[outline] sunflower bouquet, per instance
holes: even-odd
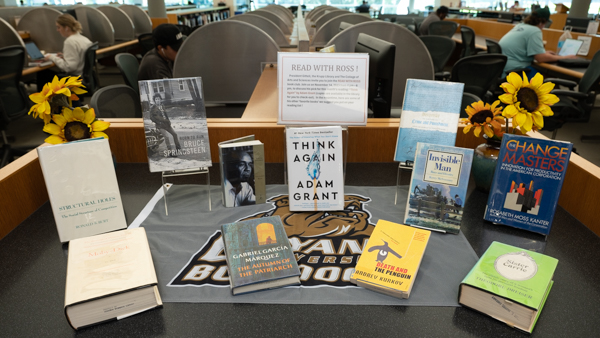
[[[509,132],[509,126],[512,125],[513,133],[518,130],[523,134],[532,130],[536,131],[542,129],[544,125],[543,116],[553,116],[550,106],[558,102],[558,96],[549,93],[554,89],[555,84],[550,82],[544,83],[542,75],[538,73],[530,81],[524,72],[522,77],[513,71],[507,77],[507,81],[500,85],[504,92],[498,99],[490,105],[481,101],[476,102],[469,106],[465,110],[469,117],[462,120],[466,125],[463,131],[467,135],[472,129],[474,134],[477,138],[482,132],[490,139],[500,140],[505,131]],[[506,105],[503,109],[499,103]]]
[[[104,132],[110,125],[110,123],[97,120],[93,109],[86,107],[72,107],[72,102],[79,100],[78,94],[86,93],[85,87],[82,83],[78,76],[65,77],[59,80],[56,75],[52,82],[45,84],[41,92],[32,94],[28,97],[35,103],[28,112],[35,118],[43,119],[45,124],[43,130],[51,135],[44,141],[51,144],[58,144],[83,139],[100,137],[109,138]]]

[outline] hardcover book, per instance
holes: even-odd
[[[395,154],[395,161],[404,163],[414,161],[417,142],[454,146],[456,137],[464,84],[442,81],[408,79],[405,89],[404,100]]]
[[[65,313],[69,323],[74,329],[78,329],[110,320],[119,320],[141,312],[162,306],[162,302],[157,287],[157,280],[149,246],[144,228],[135,228],[72,240],[69,244],[67,272],[65,295]]]
[[[498,242],[493,242],[462,282],[459,291],[459,303],[490,316],[520,330],[531,333],[538,319],[553,284],[553,276],[558,263],[556,259],[545,255]]]
[[[229,274],[231,291],[235,295],[267,289],[271,289],[291,285],[300,285],[300,271],[285,230],[279,216],[271,216],[221,225],[226,259]]]
[[[415,162],[412,174],[404,219],[404,224],[442,232],[459,234],[465,200],[473,157],[473,150],[462,148],[424,143],[417,143]]]
[[[232,207],[265,203],[266,197],[265,165],[264,152],[264,144],[259,141],[254,139],[254,135],[244,137],[232,140],[225,141],[218,144],[219,150],[220,165],[222,180],[223,204],[227,207]]]
[[[96,138],[37,148],[39,160],[43,174],[60,241],[64,243],[74,239],[126,228],[127,226],[113,160],[108,140],[103,138]]]
[[[202,84],[200,77],[193,78],[183,78],[140,81],[140,98],[143,112],[149,167],[151,172],[160,172],[208,167],[212,166]]]
[[[289,196],[290,211],[313,211],[342,210],[344,206],[344,177],[342,128],[338,126],[331,126],[327,127],[286,128],[286,143]]]
[[[499,223],[547,235],[549,234],[572,149],[572,143],[550,140],[545,140],[510,134],[504,134],[485,213],[484,219],[495,223]]]
[[[431,232],[427,230],[415,228],[383,220],[379,220],[356,265],[355,270],[351,277],[351,282],[365,288],[400,298],[408,298],[413,287]]]

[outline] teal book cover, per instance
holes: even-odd
[[[416,155],[405,212],[404,224],[436,231],[459,234],[460,228],[473,157],[473,150],[463,148],[418,142],[416,150]]]
[[[271,216],[221,225],[225,248],[225,252],[231,287],[233,289],[258,283],[262,283],[300,275],[299,269],[284,227],[279,216]],[[256,291],[261,288],[251,290]]]
[[[455,145],[457,131],[464,84],[451,82],[426,80],[408,79],[406,85],[395,154],[395,161],[401,162],[414,161],[417,142],[424,142],[451,146]]]

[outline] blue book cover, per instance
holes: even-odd
[[[546,140],[510,134],[504,134],[485,213],[484,219],[493,222],[507,225],[547,235],[549,234],[572,149],[572,143],[550,140]]]
[[[279,216],[271,216],[221,225],[231,288],[233,295],[246,293],[260,290],[300,284],[299,276],[300,272],[289,241],[281,220]]]
[[[460,230],[464,206],[474,151],[470,149],[418,142],[417,144],[415,160],[407,202],[404,220],[404,224],[436,231],[458,234]]]
[[[426,80],[408,79],[406,86],[395,155],[395,161],[403,162],[414,161],[417,142],[425,142],[443,145],[455,146],[456,137],[464,84],[458,83]]]

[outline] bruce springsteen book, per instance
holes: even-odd
[[[473,150],[463,148],[424,143],[417,143],[415,160],[405,212],[404,224],[447,233],[458,234],[460,230],[464,206],[473,158]]]
[[[102,138],[94,138],[37,148],[38,155],[45,182],[60,241],[64,243],[74,239],[126,228],[127,224],[108,139]]]
[[[344,177],[342,128],[338,126],[330,126],[326,127],[286,128],[287,171],[288,175],[289,203],[291,211],[321,211],[342,210],[344,206]]]
[[[371,236],[358,261],[354,272],[351,277],[351,282],[365,288],[399,298],[409,298],[412,289],[426,248],[431,234],[428,230],[420,229],[379,219]]]
[[[553,284],[553,277],[559,260],[549,256],[498,242],[493,242],[461,283],[459,291],[459,303],[490,316],[520,330],[531,333],[540,315]]]
[[[271,216],[221,225],[231,289],[233,295],[300,284],[300,271],[285,230],[279,216]]]
[[[547,140],[511,134],[504,134],[491,188],[484,216],[485,220],[548,235],[550,230],[568,165],[572,148],[572,143],[551,140]]]
[[[208,167],[212,166],[206,117],[206,113],[203,95],[202,80],[198,77],[191,78],[180,78],[140,81],[139,86],[146,140],[149,168],[151,172],[160,172]]]

